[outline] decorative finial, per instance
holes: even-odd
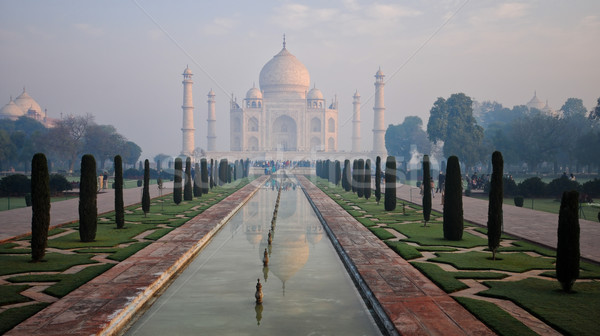
[[[285,32],[283,35],[283,47],[285,50],[286,46],[286,43]]]

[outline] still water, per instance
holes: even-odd
[[[267,183],[224,227],[199,254],[143,316],[128,330],[128,335],[377,335],[381,334],[329,240],[315,214],[300,188],[290,187],[282,192],[270,248],[267,241],[278,192]],[[261,281],[264,297],[262,305],[256,305],[255,297],[257,278]],[[269,267],[263,267],[263,256],[266,248],[269,255]]]

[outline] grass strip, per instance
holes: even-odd
[[[404,241],[414,242],[422,246],[445,246],[461,248],[471,248],[479,246],[487,246],[487,239],[482,238],[466,232],[463,233],[463,239],[458,241],[446,240],[443,235],[443,225],[429,223],[427,227],[425,227],[420,223],[407,223],[405,224],[390,224],[389,226],[407,237]]]
[[[0,312],[0,334],[4,334],[29,317],[35,314],[43,309],[49,305],[49,303],[38,303],[20,307],[12,308],[5,310],[7,311]]]
[[[454,299],[475,315],[480,320],[496,333],[503,336],[508,336],[519,335],[526,336],[530,335],[534,336],[538,334],[534,332],[521,322],[493,303],[475,299],[463,297],[454,297]]]
[[[386,245],[387,245],[405,260],[410,260],[422,257],[422,255],[415,247],[399,241],[385,241]]]
[[[117,261],[122,261],[126,259],[139,251],[150,244],[152,243],[150,242],[142,242],[138,243],[135,243],[128,246],[127,247],[118,249],[117,252],[107,257],[107,259],[109,259]]]
[[[573,287],[574,293],[565,293],[560,288],[560,284],[556,281],[544,280],[530,278],[513,282],[500,282],[488,281],[483,284],[491,288],[479,294],[481,295],[510,300],[527,310],[562,333],[573,335],[597,335],[600,328],[600,320],[596,315],[600,310],[600,282],[596,281],[586,282],[576,282]]]
[[[26,302],[31,301],[31,299],[27,297],[20,294],[20,292],[24,291],[32,286],[26,285],[6,285],[4,286],[0,286],[0,305],[5,305]]]
[[[33,272],[64,271],[71,267],[76,265],[97,263],[96,261],[89,259],[95,255],[91,254],[71,254],[67,255],[56,253],[48,253],[45,257],[45,262],[34,263],[28,262],[31,260],[31,256],[27,255],[0,255],[0,263],[2,266],[0,269],[0,275],[4,275],[13,274]]]
[[[157,240],[161,238],[165,235],[173,230],[175,228],[160,228],[162,229],[158,229],[152,233],[146,236],[145,238],[151,240]]]
[[[395,236],[384,228],[380,227],[369,227],[368,229],[379,238],[379,239],[384,240],[395,238]]]
[[[429,260],[433,262],[439,262],[449,264],[458,269],[469,270],[495,270],[522,273],[535,269],[555,269],[554,259],[548,258],[535,258],[521,252],[517,253],[503,254],[496,257],[496,260],[492,260],[492,256],[490,252],[477,252],[473,251],[464,253],[450,253],[440,252],[436,253],[437,257]]]

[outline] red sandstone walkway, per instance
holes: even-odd
[[[552,248],[556,248],[557,242],[558,214],[545,212],[503,204],[503,224],[505,233]],[[600,223],[588,220],[580,219],[580,249],[582,257],[600,263]],[[488,201],[463,196],[463,205],[464,219],[470,222],[485,226],[487,226],[488,213]],[[419,205],[423,204],[419,188],[408,185],[400,185],[397,189],[397,197]],[[441,194],[435,194],[432,204],[432,208],[443,213],[443,206],[441,202]]]
[[[452,298],[440,289],[411,265],[390,249],[380,240],[336,203],[304,177],[298,178],[324,219],[370,289],[394,324],[399,334],[412,335],[494,335],[494,333],[467,311]]]
[[[186,264],[202,247],[258,189],[267,178],[262,176],[236,192],[147,247],[66,296],[17,326],[4,335],[61,335],[107,335],[115,333],[127,323],[133,314],[139,309]]]
[[[29,234],[31,231],[31,207],[26,207],[0,212],[0,242],[17,237]],[[51,203],[51,228],[79,220],[78,210],[79,198],[72,199],[61,201]],[[114,190],[110,189],[106,189],[98,193],[97,200],[98,213],[101,214],[114,210]],[[141,203],[141,197],[142,187],[134,188],[124,189],[123,194],[124,202],[125,206]],[[151,199],[160,196],[160,191],[156,185],[151,185],[149,189]],[[165,182],[162,192],[163,195],[172,192],[173,182]]]

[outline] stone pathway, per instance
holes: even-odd
[[[300,175],[299,181],[329,227],[358,272],[388,316],[399,334],[412,335],[495,335],[492,331],[406,261],[401,258],[329,197],[304,177]]]
[[[31,230],[31,207],[27,207],[10,210],[0,211],[0,242],[30,234]],[[78,210],[79,200],[77,197],[69,200],[55,202],[51,203],[51,219],[50,228],[52,228],[79,220]],[[101,214],[114,210],[114,190],[110,189],[106,189],[98,193],[97,200],[98,213]],[[124,205],[126,206],[141,203],[142,186],[123,190]],[[158,189],[157,185],[151,185],[149,189],[151,198],[172,193],[173,182],[164,182],[162,191]]]
[[[140,251],[54,303],[9,331],[4,335],[80,335],[113,334],[125,326],[136,312],[140,309],[187,264],[221,227],[245,204],[265,181],[267,177],[260,177],[161,238]],[[42,291],[40,283],[35,292]],[[139,239],[144,239],[140,234]]]

